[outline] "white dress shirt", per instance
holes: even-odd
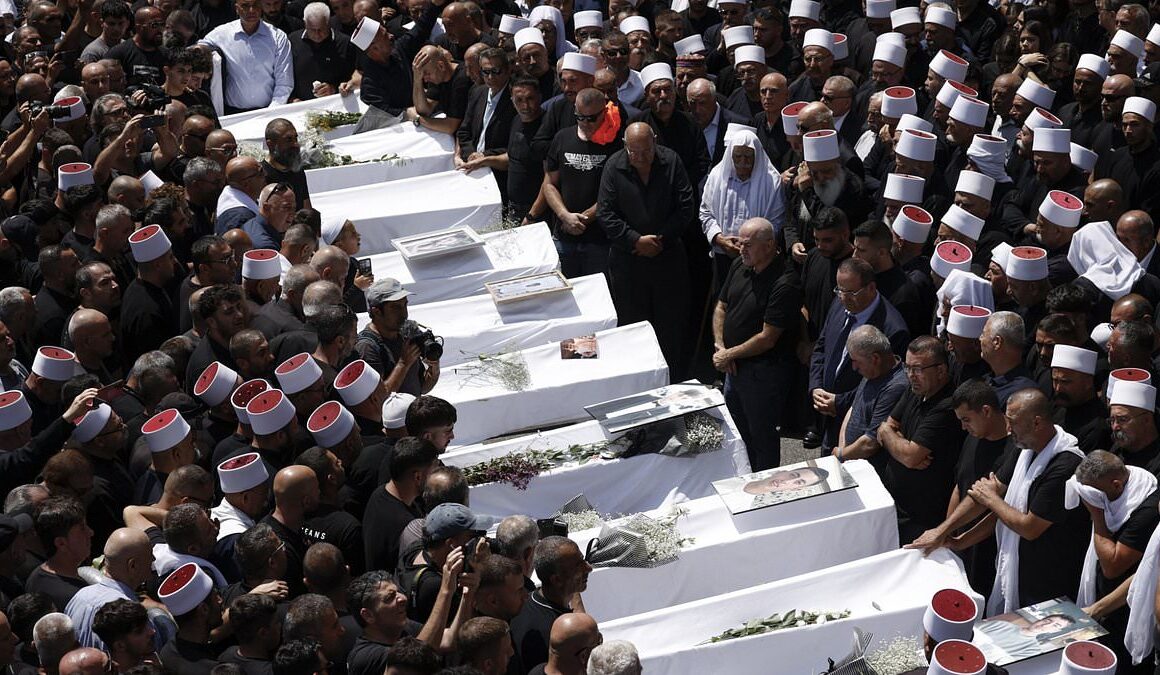
[[[715,150],[715,143],[722,114],[720,104],[716,104],[715,112],[711,121],[703,131],[704,136],[710,157],[711,159]]]
[[[219,51],[223,57],[225,70],[224,97],[226,105],[241,109],[263,108],[287,103],[294,86],[294,81],[290,43],[285,33],[262,20],[252,36],[242,29],[239,19],[213,29],[201,42]]]

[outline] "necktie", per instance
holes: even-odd
[[[835,342],[830,347],[830,353],[827,363],[830,367],[826,371],[825,383],[827,391],[831,389],[841,364],[845,360],[844,355],[845,345],[851,331],[856,321],[855,315],[847,311],[845,321],[841,330]]]
[[[487,97],[487,102],[485,108],[480,136],[479,147],[481,151],[486,148],[486,132],[494,113],[499,96],[494,94],[489,90]]]

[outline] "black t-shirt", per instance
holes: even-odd
[[[304,170],[293,172],[283,171],[272,166],[264,159],[261,166],[266,177],[267,183],[288,183],[294,191],[296,199],[296,210],[303,208],[303,201],[310,198],[307,180]]]
[[[356,640],[347,660],[347,675],[380,675],[385,672],[387,665],[387,658],[390,645],[385,644],[371,640],[363,636],[359,636]],[[408,619],[400,637],[416,637],[422,629],[422,624]]]
[[[58,609],[63,610],[76,593],[88,585],[82,579],[63,576],[46,571],[38,565],[28,577],[25,584],[26,592],[42,592],[51,598]]]
[[[275,518],[272,514],[268,514],[260,522],[270,526],[285,546],[287,562],[286,578],[291,598],[306,592],[303,580],[303,561],[307,547],[306,542],[300,531],[290,529]]]
[[[449,81],[437,85],[425,87],[427,98],[436,101],[434,113],[444,113],[449,118],[456,118],[461,120],[465,118],[469,93],[473,83],[467,74],[464,66],[458,65]]]
[[[399,561],[399,537],[411,520],[425,516],[417,503],[411,506],[406,505],[383,487],[374,491],[369,499],[363,519],[363,533],[366,569],[392,572],[397,568]]]
[[[1000,470],[1003,463],[1007,458],[1005,453],[1014,447],[1010,436],[995,440],[980,439],[968,434],[962,445],[962,449],[955,468],[955,484],[958,489],[960,499],[966,496],[967,492],[978,479]]]
[[[238,653],[238,646],[232,646],[225,650],[218,659],[224,663],[232,663],[239,666],[245,675],[272,675],[272,661],[268,660],[248,657],[243,656]]]
[[[891,413],[891,417],[900,422],[902,437],[930,450],[932,457],[931,465],[924,469],[910,469],[891,456],[887,456],[883,471],[883,482],[895,500],[900,528],[910,527],[920,533],[941,523],[945,516],[964,433],[961,424],[954,414],[951,397],[952,389],[949,382],[940,391],[924,400],[910,388],[905,392]]]
[[[536,119],[525,124],[517,115],[513,120],[508,145],[508,155],[507,188],[509,201],[519,209],[526,210],[533,204],[543,181],[543,162],[537,159],[532,150],[531,141],[536,135],[545,116],[541,115]]]
[[[1144,468],[1160,478],[1160,437],[1143,448],[1134,452],[1130,452],[1121,447],[1113,447],[1112,451],[1124,460],[1124,463],[1130,466],[1135,466]]]
[[[321,43],[315,43],[304,38],[303,31],[295,31],[289,35],[291,46],[295,86],[291,96],[295,99],[307,100],[314,99],[313,82],[317,81],[330,84],[336,88],[342,83],[350,79],[353,72],[358,51],[350,42],[349,37],[333,30],[330,37]]]
[[[402,570],[399,576],[401,591],[408,596],[407,616],[412,620],[425,623],[431,614],[439,594],[443,579],[441,566],[433,565],[423,562],[420,556],[421,546],[417,545],[404,552],[403,556],[407,563],[400,565]],[[458,589],[453,596],[448,616],[453,617],[457,611],[460,594]]]
[[[544,598],[540,591],[535,591],[528,597],[519,614],[510,621],[510,630],[517,654],[525,667],[547,662],[549,638],[552,625],[559,616],[571,610],[558,606]]]
[[[162,68],[168,63],[160,48],[149,52],[141,50],[132,39],[126,39],[114,47],[108,53],[106,57],[120,61],[125,72],[126,82],[130,85],[142,83],[151,83],[159,86],[163,84],[165,79]]]
[[[175,637],[174,640],[164,645],[158,655],[163,665],[163,672],[169,675],[209,675],[218,662],[218,653],[213,646],[198,644]]]
[[[1019,547],[1019,606],[1025,606],[1062,596],[1072,597],[1076,591],[1090,538],[1091,528],[1089,514],[1085,508],[1066,509],[1064,505],[1064,486],[1082,460],[1074,453],[1062,452],[1055,456],[1028,488],[1028,512],[1052,523],[1036,540],[1021,539]],[[1009,486],[1021,451],[1010,453],[997,476],[1002,483]]]
[[[320,505],[311,516],[304,521],[303,534],[308,546],[322,541],[340,548],[351,570],[352,577],[361,573],[364,559],[362,528],[358,520],[350,514],[331,505]]]
[[[753,359],[792,358],[795,354],[800,322],[800,309],[803,299],[801,287],[797,273],[787,266],[784,258],[778,256],[760,273],[744,265],[740,257],[734,260],[724,281],[719,299],[726,304],[723,332],[724,345],[729,348],[740,345],[763,330],[765,323],[783,330],[773,348]]]
[[[385,338],[368,326],[359,333],[354,349],[359,358],[363,360],[385,380],[389,377],[404,347],[404,341],[398,337],[391,339]],[[399,391],[418,397],[422,394],[422,383],[421,376],[422,360],[418,359],[412,366],[405,376]]]
[[[544,169],[549,172],[559,172],[558,187],[565,205],[570,212],[579,213],[591,207],[596,203],[604,164],[608,157],[623,147],[623,142],[619,137],[604,145],[580,139],[577,134],[577,126],[571,126],[560,130],[554,137],[544,160]],[[598,243],[607,243],[607,238],[602,228],[596,223],[590,223],[581,235],[572,235],[558,228],[555,236],[564,241]]]
[[[1160,521],[1160,512],[1157,507],[1160,503],[1160,490],[1156,490],[1146,497],[1132,513],[1120,529],[1112,534],[1112,540],[1143,554],[1153,533]],[[1136,572],[1138,563],[1116,578],[1105,578],[1102,567],[1097,566],[1096,587],[1097,597],[1103,597],[1117,588],[1129,576]],[[1126,626],[1129,610],[1125,605],[1101,622],[1112,631],[1123,635],[1118,629]]]

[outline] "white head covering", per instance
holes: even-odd
[[[927,7],[924,23],[933,23],[954,30],[957,25],[957,17],[955,12],[946,7],[932,5]]]
[[[1076,70],[1082,69],[1087,70],[1097,75],[1101,80],[1106,79],[1110,72],[1110,67],[1107,60],[1095,54],[1082,54],[1079,59]]]
[[[1118,47],[1132,54],[1138,59],[1143,58],[1145,52],[1144,41],[1126,30],[1120,29],[1115,34],[1112,39],[1110,44]]]
[[[72,440],[83,444],[91,441],[100,434],[110,419],[112,412],[111,407],[104,403],[98,403],[96,407],[92,408],[77,421],[71,436]]]
[[[906,205],[901,208],[892,225],[892,231],[905,241],[912,243],[924,244],[928,238],[930,229],[933,223],[933,217],[921,207],[913,205]]]
[[[550,20],[555,24],[556,34],[556,52],[554,56],[558,60],[565,52],[577,51],[577,47],[566,39],[566,29],[564,19],[560,10],[550,5],[540,4],[533,8],[528,16],[530,25],[535,25],[544,20]]]
[[[820,19],[821,4],[813,0],[792,0],[789,13],[789,18],[808,18],[816,21]]]
[[[991,260],[1000,267],[1001,270],[1005,273],[1010,252],[1013,248],[1008,242],[1001,242],[991,249]]]
[[[982,651],[972,643],[963,640],[951,639],[940,642],[934,649],[931,656],[931,663],[926,671],[927,675],[983,675],[987,669],[987,661]]]
[[[1133,286],[1144,274],[1134,255],[1117,239],[1111,225],[1106,221],[1085,224],[1074,233],[1066,259],[1076,271],[1083,270],[1081,274],[1112,300],[1117,300],[1131,292]]]
[[[1099,156],[1093,151],[1074,142],[1070,143],[1070,157],[1072,165],[1079,169],[1085,173],[1091,173]]]
[[[969,64],[965,59],[946,50],[940,50],[931,61],[929,69],[945,79],[960,81],[965,80],[968,72]]]
[[[895,31],[902,26],[914,24],[922,24],[922,17],[917,7],[904,7],[892,11],[890,14],[892,29]]]
[[[503,14],[501,18],[498,31],[505,34],[513,35],[520,30],[531,25],[527,18],[519,16]],[[575,18],[579,20],[579,15],[583,12],[577,12]]]
[[[883,198],[908,204],[921,204],[923,200],[923,195],[925,184],[925,178],[905,174],[889,173],[883,191]]]
[[[627,35],[633,32],[644,32],[652,34],[647,17],[635,15],[626,17],[619,22],[619,30]]]
[[[583,73],[590,75],[595,75],[597,62],[594,56],[577,52],[568,52],[563,55],[560,60],[560,67],[564,70],[570,70]]]
[[[351,42],[361,50],[366,51],[377,36],[381,27],[380,23],[368,17],[364,17],[359,22],[351,36]]]
[[[823,48],[832,55],[834,54],[834,36],[830,31],[820,28],[816,28],[806,31],[803,41],[803,49],[811,46]]]
[[[948,227],[972,240],[977,241],[982,231],[984,224],[983,219],[977,217],[957,205],[951,205],[943,216],[941,222],[947,225]]]
[[[978,196],[986,200],[992,199],[995,183],[994,179],[982,173],[968,170],[961,171],[954,191]]]
[[[866,14],[867,18],[878,19],[890,19],[890,13],[896,9],[896,4],[895,0],[866,0]]]
[[[972,253],[966,245],[956,241],[943,241],[936,246],[934,254],[930,261],[931,270],[944,280],[955,270],[969,272],[972,259]]]
[[[1150,122],[1155,122],[1157,108],[1155,103],[1145,98],[1137,96],[1126,98],[1122,112],[1124,114],[1133,113],[1145,118]]]
[[[1053,356],[1050,366],[1054,368],[1063,368],[1091,375],[1095,374],[1098,356],[1096,352],[1088,349],[1067,345],[1056,345],[1053,351]]]
[[[803,154],[806,162],[816,162],[837,159],[840,155],[837,133],[828,129],[809,132],[803,136]]]
[[[1028,246],[1019,246],[1011,249],[1006,257],[1005,273],[1009,278],[1020,281],[1040,281],[1046,279],[1048,275],[1047,255],[1046,250],[1040,247]]]
[[[956,80],[947,79],[936,94],[936,99],[939,103],[948,108],[953,108],[954,104],[960,96],[964,95],[970,98],[978,99],[978,91]]]
[[[706,47],[700,34],[696,34],[674,42],[674,49],[677,56],[682,56],[690,54],[701,53],[707,51]],[[600,13],[593,11],[598,15]]]
[[[1006,140],[1001,137],[987,134],[976,134],[967,150],[967,155],[973,162],[980,172],[994,179],[996,183],[1009,183],[1013,180],[1006,172],[1005,166],[1006,160]]]
[[[1063,154],[1068,154],[1070,159],[1071,130],[1066,128],[1042,128],[1035,131],[1032,146],[1033,152],[1045,152]]]
[[[726,48],[742,45],[754,44],[753,26],[745,25],[722,29],[721,34]]]
[[[978,339],[982,332],[988,319],[993,312],[985,307],[970,305],[953,305],[946,319],[946,330],[948,334],[968,339]],[[951,274],[957,277],[961,273],[956,270]]]
[[[937,308],[949,304],[952,308],[963,305],[986,309],[989,313],[994,311],[994,297],[990,282],[972,273],[968,270],[954,269],[947,274],[943,284],[935,291],[938,301]],[[938,332],[942,330],[946,320],[942,318],[940,313],[940,324]]]
[[[1146,41],[1158,46],[1160,46],[1160,24],[1153,24],[1149,32],[1146,37]]]
[[[657,62],[644,67],[640,72],[640,77],[643,87],[647,90],[650,84],[658,80],[666,80],[675,81],[672,70],[668,63],[664,62]]]
[[[1048,193],[1039,207],[1038,214],[1048,221],[1060,227],[1075,228],[1079,226],[1083,208],[1083,202],[1069,193],[1057,190],[1053,190]]]
[[[341,233],[342,229],[347,221],[345,216],[332,215],[322,218],[321,229],[321,238],[325,244],[329,245],[334,243],[337,238]]]
[[[883,92],[881,114],[886,118],[899,119],[905,114],[917,114],[916,93],[911,87],[899,86],[887,87]]]
[[[904,46],[900,46],[888,40],[880,40],[876,42],[872,57],[872,61],[882,61],[893,65],[899,68],[904,68],[905,64],[906,50]]]
[[[989,108],[988,104],[979,100],[960,95],[956,100],[949,114],[955,121],[972,127],[981,128],[985,127]]]
[[[901,116],[895,127],[895,131],[900,132],[910,129],[929,133],[933,132],[933,124],[930,122],[914,114],[906,113]]]
[[[764,217],[774,213],[778,204],[785,202],[779,173],[770,161],[755,133],[748,130],[740,130],[728,138],[721,161],[713,167],[705,183],[702,204],[720,223],[722,218],[740,208],[736,196],[730,197],[730,182],[736,178],[732,154],[734,148],[745,147],[753,150],[755,159],[744,200],[744,211],[750,215]]]
[[[1021,97],[1042,108],[1050,109],[1054,101],[1055,93],[1051,88],[1032,79],[1029,78],[1024,80],[1017,90],[1016,95]]]
[[[531,44],[538,44],[546,47],[542,32],[537,28],[532,26],[519,30],[514,36],[514,42],[517,52],[524,46]]]

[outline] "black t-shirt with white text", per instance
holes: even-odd
[[[596,204],[604,165],[607,158],[624,146],[619,137],[607,144],[601,144],[579,138],[576,125],[559,130],[553,139],[544,161],[545,170],[549,172],[559,172],[558,188],[565,206],[570,212],[580,213]],[[572,235],[556,227],[556,237],[564,241],[595,243],[606,243],[607,239],[603,229],[595,222],[590,222],[584,232],[579,235]]]

